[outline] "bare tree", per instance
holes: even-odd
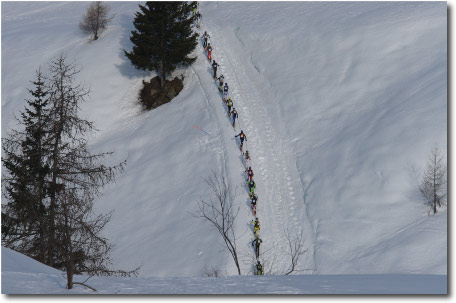
[[[293,272],[300,271],[297,267],[301,256],[308,251],[304,247],[304,241],[302,229],[298,235],[292,235],[289,230],[285,230],[285,236],[287,241],[288,247],[287,245],[288,250],[287,253],[290,258],[290,263],[288,268],[284,274],[288,275]]]
[[[220,177],[214,172],[212,172],[212,177],[204,179],[212,191],[215,197],[210,197],[208,202],[201,198],[198,204],[199,211],[193,216],[205,219],[218,231],[222,238],[235,263],[239,275],[241,275],[240,267],[236,243],[237,237],[234,231],[234,223],[239,212],[240,206],[235,207],[234,202],[236,196],[236,192],[232,190],[231,185],[226,179],[225,177]]]
[[[93,40],[97,40],[99,36],[106,28],[109,23],[114,17],[109,15],[110,8],[101,1],[97,1],[91,3],[86,12],[84,16],[82,21],[80,22],[79,26],[82,31],[87,34],[93,34]]]
[[[207,265],[204,267],[204,271],[203,276],[206,277],[222,277],[223,275],[222,270],[217,267],[213,266],[208,267]]]
[[[110,264],[108,255],[111,246],[106,239],[100,236],[100,232],[109,220],[110,215],[103,215],[95,216],[92,211],[94,199],[101,194],[101,190],[106,184],[114,182],[116,174],[123,171],[125,161],[112,166],[108,166],[100,162],[113,152],[94,154],[89,153],[86,136],[96,130],[91,122],[80,118],[78,114],[81,105],[85,100],[89,92],[80,85],[74,83],[79,70],[72,64],[67,62],[62,54],[50,63],[50,76],[48,80],[49,91],[51,126],[51,144],[53,148],[48,159],[52,177],[50,181],[49,190],[50,202],[48,216],[50,235],[48,243],[48,255],[50,265],[59,268],[66,269],[68,281],[68,288],[71,289],[74,283],[72,278],[74,274],[85,273],[89,275],[117,275],[133,274],[136,272],[112,271],[106,267]]]
[[[287,245],[285,251],[278,252],[279,247],[277,243],[274,243],[260,253],[260,257],[257,259],[252,253],[250,263],[255,264],[258,260],[263,265],[264,271],[263,275],[288,275],[294,272],[300,272],[308,270],[308,269],[299,268],[299,263],[301,256],[305,254],[308,250],[304,247],[305,243],[302,229],[299,234],[293,235],[288,229],[284,231],[283,238],[286,239]],[[279,260],[285,260],[284,255],[288,256],[289,261],[284,265],[280,265]]]
[[[87,135],[95,131],[93,123],[79,117],[79,111],[89,92],[80,85],[75,84],[75,79],[79,71],[73,64],[67,62],[63,54],[49,63],[49,76],[42,76],[40,71],[37,72],[36,90],[30,91],[35,98],[29,101],[25,111],[21,113],[22,119],[17,121],[26,129],[19,131],[12,131],[11,135],[2,140],[4,155],[2,161],[6,169],[6,182],[2,183],[4,195],[8,200],[6,207],[2,207],[2,244],[20,251],[50,266],[66,271],[69,289],[81,282],[72,282],[74,274],[126,276],[136,274],[138,269],[132,271],[110,270],[109,253],[112,247],[106,238],[101,236],[101,231],[109,221],[111,215],[94,215],[93,210],[93,202],[101,193],[101,189],[107,184],[114,182],[116,174],[123,171],[126,161],[113,165],[106,165],[101,162],[113,152],[93,154],[88,151]]]
[[[59,239],[59,254],[63,257],[62,261],[63,265],[66,270],[67,282],[67,288],[71,290],[74,284],[82,285],[95,291],[96,290],[85,283],[93,276],[113,276],[128,277],[137,275],[139,268],[131,271],[113,270],[107,267],[113,265],[108,254],[113,247],[108,240],[100,235],[101,231],[110,220],[111,214],[94,216],[92,210],[92,198],[85,193],[76,188],[61,191],[60,203],[61,207],[57,213],[57,232]],[[84,274],[88,275],[86,280],[82,282],[75,282],[72,277],[76,274]]]
[[[420,185],[420,190],[427,204],[429,204],[432,208],[434,213],[438,212],[437,211],[437,206],[442,207],[442,205],[446,205],[447,189],[447,183],[446,172],[447,174],[446,164],[439,148],[438,147],[434,147],[429,157],[427,165],[424,172],[422,181]]]

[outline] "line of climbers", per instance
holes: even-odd
[[[252,213],[255,217],[255,219],[251,221],[255,238],[251,243],[254,248],[255,257],[257,262],[254,266],[256,276],[257,275],[263,275],[264,271],[263,266],[259,260],[260,254],[260,246],[262,242],[259,234],[260,228],[260,223],[257,214],[256,206],[258,201],[258,196],[255,192],[256,184],[253,179],[254,173],[249,163],[250,159],[250,155],[248,149],[244,154],[243,149],[244,141],[247,142],[247,138],[244,132],[241,130],[239,134],[234,136],[240,138],[240,150],[245,159],[245,171],[247,176],[246,183],[248,187]],[[218,82],[218,87],[219,91],[222,96],[222,100],[227,107],[228,116],[231,121],[233,128],[236,129],[236,119],[238,118],[238,114],[233,105],[233,101],[229,95],[228,91],[229,91],[228,83],[224,82],[224,76],[220,75],[217,79],[217,70],[220,65],[212,57],[213,48],[210,42],[210,35],[205,31],[201,38],[204,49],[207,54],[207,58],[212,65],[213,75],[214,80]],[[199,28],[199,23],[197,23],[197,27]],[[201,20],[200,16],[197,20]]]

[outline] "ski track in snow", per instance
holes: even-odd
[[[284,234],[287,230],[293,238],[298,236],[302,230],[307,251],[301,258],[299,267],[311,273],[315,268],[313,248],[313,234],[310,222],[304,212],[299,213],[300,208],[306,206],[296,198],[296,192],[287,163],[284,157],[289,153],[284,152],[285,147],[274,130],[263,104],[260,91],[249,78],[240,64],[223,42],[215,24],[208,23],[208,28],[201,28],[200,32],[207,30],[210,36],[210,42],[213,47],[212,58],[220,65],[217,76],[223,74],[229,86],[229,95],[233,100],[233,105],[237,110],[239,116],[236,127],[236,134],[242,129],[248,137],[243,150],[249,150],[252,156],[250,162],[255,175],[256,189],[259,199],[257,206],[257,215],[261,223],[262,253],[259,260],[265,260],[270,263],[265,265],[265,270],[274,273],[284,273],[289,266],[288,243]],[[243,251],[243,255],[252,255],[250,262],[254,261],[252,253]],[[212,90],[217,92],[220,97],[215,83]],[[241,165],[241,175],[245,166]],[[248,244],[253,240],[253,233]],[[222,102],[219,107],[224,107]]]
[[[198,50],[199,52],[196,64],[192,68],[198,79],[200,85],[205,97],[203,101],[210,116],[216,124],[216,133],[210,136],[213,143],[213,150],[221,154],[221,159],[223,170],[223,174],[231,184],[233,190],[237,190],[237,197],[234,202],[245,201],[242,199],[243,193],[243,184],[239,178],[243,170],[239,171],[237,167],[243,167],[241,161],[239,161],[236,145],[229,146],[227,142],[234,137],[230,123],[222,102],[221,97],[212,79],[211,70],[207,60],[204,56],[201,44],[199,44]],[[242,272],[245,273],[249,271],[251,262],[247,262],[249,258],[249,251],[242,245],[250,231],[247,224],[242,227],[238,236],[237,241],[239,257]],[[250,211],[241,205],[237,223],[241,223]],[[230,271],[237,272],[230,258],[226,263]]]

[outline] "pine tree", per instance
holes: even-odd
[[[146,2],[145,6],[139,5],[141,12],[137,12],[134,24],[136,30],[132,32],[130,39],[134,46],[131,52],[124,51],[126,55],[135,67],[142,70],[155,70],[160,74],[161,86],[163,89],[167,74],[175,70],[176,66],[180,64],[191,65],[197,58],[188,56],[196,47],[198,34],[193,32],[192,28],[192,24],[195,18],[192,14],[192,3],[184,2],[156,2]]]
[[[4,192],[8,202],[2,209],[2,243],[7,246],[34,258],[41,262],[45,262],[46,246],[48,235],[45,219],[47,208],[47,180],[50,172],[49,167],[46,163],[46,155],[49,149],[49,131],[48,126],[49,118],[48,114],[49,110],[47,94],[41,71],[37,70],[37,80],[32,82],[35,86],[35,90],[27,90],[35,99],[27,101],[25,111],[21,112],[21,119],[18,119],[19,124],[25,126],[23,131],[13,130],[10,135],[2,140],[2,146],[4,154],[2,160],[7,172],[3,182]]]
[[[113,182],[116,174],[124,169],[125,161],[111,167],[100,162],[112,152],[93,154],[88,151],[87,135],[95,131],[93,123],[79,117],[79,109],[89,92],[81,86],[74,83],[79,70],[72,64],[67,63],[63,54],[50,63],[50,77],[43,77],[38,70],[35,90],[29,92],[36,98],[30,101],[18,121],[24,130],[13,130],[9,136],[2,140],[4,155],[2,159],[7,175],[3,177],[4,194],[8,201],[2,209],[2,244],[37,259],[45,264],[67,271],[68,289],[77,283],[72,280],[74,274],[127,276],[136,274],[138,269],[129,272],[109,269],[110,263],[109,253],[112,247],[108,240],[100,235],[103,228],[109,221],[110,215],[94,215],[93,210],[93,202],[101,193],[101,188],[107,184]]]

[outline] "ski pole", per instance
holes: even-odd
[[[194,126],[195,128],[207,134],[207,135],[211,135],[210,134],[202,129],[195,125]]]

